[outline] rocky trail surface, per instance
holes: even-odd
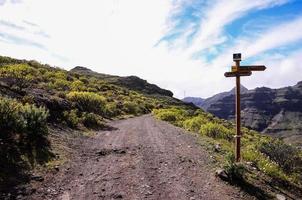
[[[161,121],[156,120],[150,115],[146,115],[139,117],[111,122],[112,129],[107,131],[99,131],[94,137],[83,138],[79,139],[73,146],[75,152],[72,160],[67,164],[61,167],[58,172],[47,176],[32,195],[27,197],[27,199],[59,199],[64,200],[77,199],[81,200],[110,199],[115,199],[138,200],[144,199],[155,200],[194,200],[205,199],[209,200],[214,199],[224,200],[233,199],[253,199],[238,188],[231,186],[215,177],[214,170],[211,166],[210,156],[202,146],[198,144],[196,136],[187,133],[183,130]]]

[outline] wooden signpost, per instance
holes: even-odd
[[[241,135],[242,137],[241,130],[241,126],[240,105],[240,77],[243,76],[250,76],[252,73],[252,71],[263,71],[267,68],[266,67],[262,65],[244,66],[240,66],[241,57],[241,53],[235,53],[237,54],[233,54],[233,61],[235,62],[235,66],[232,66],[231,71],[232,72],[228,72],[224,73],[225,77],[236,77],[236,125],[235,146],[235,156],[236,162],[240,162],[241,155],[240,154],[240,149]]]

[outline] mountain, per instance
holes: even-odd
[[[78,66],[70,70],[71,72],[86,75],[91,75],[102,79],[107,81],[109,83],[117,85],[128,88],[129,89],[134,90],[148,94],[156,94],[173,97],[173,94],[171,91],[163,89],[154,84],[151,84],[144,80],[136,76],[130,76],[122,77],[109,75],[95,72],[87,68],[80,66]]]
[[[257,88],[253,90],[244,90],[241,95],[242,124],[257,131],[274,136],[282,138],[287,142],[302,145],[302,81],[293,86],[276,89],[272,89],[265,87]],[[208,99],[205,99],[201,107],[205,110],[220,118],[229,120],[233,120],[235,115],[235,95],[234,91],[229,91],[231,92],[221,93],[216,95]]]
[[[236,88],[233,88],[233,89],[227,92],[220,93],[213,96],[209,98],[205,99],[203,103],[200,107],[204,109],[204,110],[208,110],[209,107],[216,102],[230,95],[235,94],[235,92]],[[247,87],[246,89],[243,85],[240,86],[241,92],[242,94],[248,91]]]
[[[186,97],[183,99],[181,100],[187,103],[192,103],[197,106],[200,107],[203,105],[205,99],[197,97]]]
[[[199,107],[204,109],[205,110],[206,110],[214,103],[220,100],[225,97],[235,93],[235,89],[237,88],[233,88],[233,89],[227,92],[223,92],[215,95],[211,97],[205,99],[198,97],[185,97],[185,98],[181,100],[188,103],[192,103]],[[249,90],[242,85],[241,86],[241,93],[244,93]]]

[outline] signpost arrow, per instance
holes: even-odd
[[[235,156],[236,162],[239,162],[241,157],[240,152],[240,143],[242,134],[241,133],[241,126],[240,105],[240,77],[243,76],[250,76],[252,73],[252,71],[263,71],[267,68],[263,65],[258,65],[244,66],[240,66],[241,57],[241,53],[235,53],[237,54],[233,54],[233,61],[234,61],[236,65],[231,67],[231,72],[227,72],[223,75],[226,77],[236,77],[236,125],[235,146]]]

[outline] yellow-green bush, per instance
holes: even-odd
[[[27,104],[23,105],[15,100],[6,98],[0,97],[0,139],[1,143],[0,148],[0,161],[1,165],[9,166],[13,169],[16,167],[24,167],[24,163],[29,162],[32,166],[36,161],[40,162],[48,160],[50,155],[48,148],[49,146],[46,136],[48,133],[47,124],[47,120],[48,112],[45,108],[41,107],[37,107],[33,105]]]
[[[259,148],[260,152],[261,152],[269,157],[270,159],[271,160],[275,162],[287,173],[297,172],[302,173],[302,157],[299,152],[297,148],[284,143],[284,142],[279,139],[273,139],[275,140],[268,141],[261,143],[260,147]]]
[[[83,123],[85,127],[90,128],[94,128],[96,129],[101,127],[104,126],[102,122],[101,117],[93,113],[83,113],[82,119],[82,123]]]
[[[233,135],[232,131],[231,131],[222,125],[221,124],[209,122],[201,126],[199,132],[203,135],[205,135],[209,137],[216,138],[225,139],[231,141],[233,137]]]
[[[199,131],[201,126],[207,123],[209,121],[206,118],[200,115],[198,116],[196,116],[192,118],[186,119],[183,123],[183,125],[185,129],[190,131],[197,132]]]
[[[138,107],[138,105],[133,102],[129,101],[124,101],[123,104],[123,109],[127,114],[131,114],[135,115],[139,113],[140,111]]]
[[[105,106],[104,115],[107,117],[113,117],[117,116],[122,112],[117,108],[117,104],[114,102],[109,102],[111,103],[107,103]]]
[[[104,97],[95,93],[89,92],[78,92],[74,91],[67,94],[67,98],[71,101],[75,103],[76,106],[80,111],[85,112],[91,112],[99,114],[102,114],[104,110],[105,102],[106,102]]]
[[[75,109],[68,111],[64,111],[63,114],[64,121],[66,122],[68,126],[72,128],[76,128],[80,122],[81,119],[78,117],[77,112],[79,112]]]
[[[74,81],[71,83],[71,90],[74,91],[85,91],[87,87],[85,85],[82,81],[78,80]]]
[[[181,109],[174,108],[171,108],[167,109],[154,109],[153,112],[158,119],[170,122],[176,125],[182,126],[184,120],[186,115],[187,115],[186,111],[185,111]]]
[[[11,87],[17,89],[22,89],[28,87],[32,81],[38,78],[39,78],[38,73],[39,71],[36,69],[25,64],[15,64],[17,65],[13,65],[5,66],[0,68],[0,77],[2,77],[9,78],[9,82],[8,82]]]

